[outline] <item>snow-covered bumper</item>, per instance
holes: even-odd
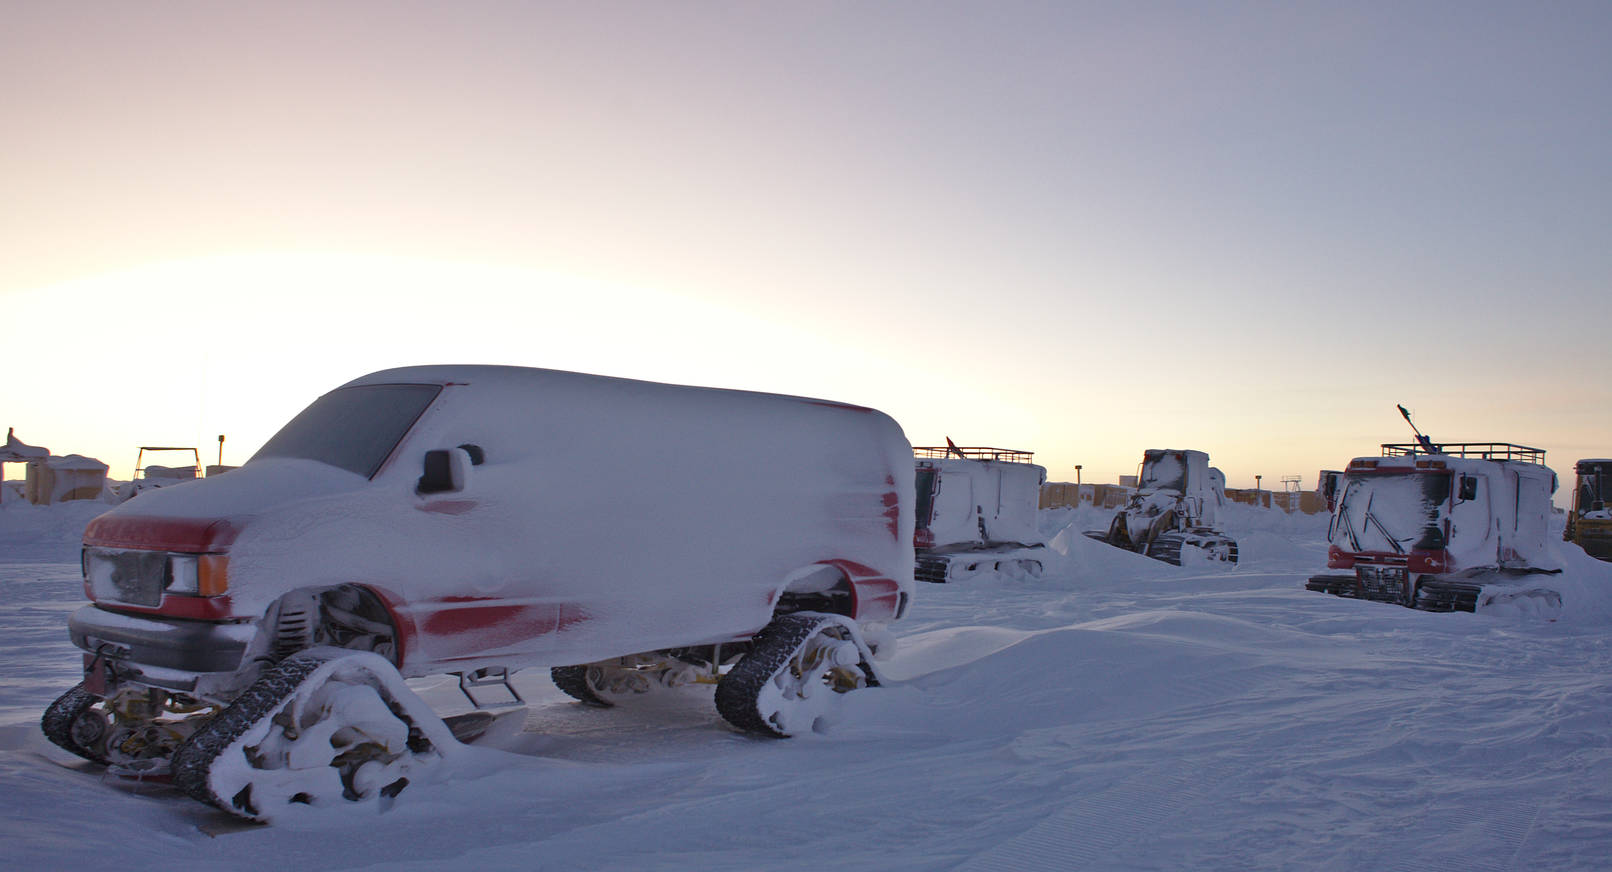
[[[69,634],[74,645],[86,652],[86,669],[107,669],[124,679],[178,691],[198,691],[219,683],[229,683],[238,672],[257,631],[255,624],[160,619],[116,613],[91,605],[80,608],[69,617]]]

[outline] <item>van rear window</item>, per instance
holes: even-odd
[[[368,477],[372,477],[413,424],[440,392],[441,385],[383,384],[340,388],[322,396],[278,431],[252,458],[283,457],[306,459],[329,464]]]

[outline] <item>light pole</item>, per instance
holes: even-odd
[[[1256,474],[1256,497],[1255,504],[1256,506],[1261,504],[1261,485],[1262,475]]]
[[[1081,485],[1081,476],[1082,464],[1076,464],[1075,469],[1077,473],[1077,486]]]

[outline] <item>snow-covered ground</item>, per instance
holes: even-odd
[[[1224,524],[1241,542],[1237,568],[1164,566],[1078,536],[1107,522],[1102,512],[1043,511],[1040,527],[1054,541],[1041,579],[979,578],[959,585],[923,585],[886,672],[900,682],[849,696],[847,718],[826,735],[772,742],[734,733],[697,691],[610,711],[577,706],[535,671],[515,677],[530,706],[483,741],[478,776],[404,792],[388,811],[352,806],[246,828],[164,786],[119,782],[46,743],[36,724],[44,706],[78,679],[80,659],[66,638],[65,617],[82,602],[75,537],[95,507],[3,505],[0,520],[0,852],[14,868],[54,868],[441,869],[1105,869],[1599,869],[1612,864],[1612,568],[1563,545],[1562,613],[1434,614],[1305,592],[1302,580],[1322,567],[1325,520],[1232,506]],[[444,714],[466,709],[450,678],[411,683]]]

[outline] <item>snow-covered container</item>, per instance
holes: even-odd
[[[9,428],[5,443],[0,446],[0,502],[23,497],[28,493],[28,482],[35,476],[34,467],[50,457],[50,451],[44,447],[28,445],[15,437],[14,428]],[[4,481],[5,464],[18,463],[25,464],[25,478],[22,482],[8,483]]]
[[[98,749],[77,747],[74,718],[99,717],[151,691],[188,702],[229,703],[250,686],[260,698],[283,699],[289,685],[327,671],[297,653],[331,646],[379,654],[406,678],[445,671],[463,675],[467,694],[524,666],[550,666],[561,689],[593,704],[661,685],[715,682],[720,713],[742,729],[779,736],[817,727],[819,709],[839,692],[876,682],[866,629],[903,615],[913,587],[913,464],[909,445],[896,422],[873,409],[827,401],[512,367],[427,365],[362,376],[320,398],[231,473],[151,491],[95,519],[85,533],[86,586],[94,602],[70,618],[72,641],[94,657],[84,685],[59,699],[44,722],[51,740],[94,760]],[[233,740],[221,733],[174,765],[176,784],[213,802],[212,757]],[[219,718],[186,729],[235,731]],[[353,668],[374,672],[374,658]]]
[[[95,459],[74,454],[61,457],[53,457],[29,464],[26,482],[26,494],[29,502],[42,505],[55,504],[68,501],[100,499],[104,491],[108,466]]]

